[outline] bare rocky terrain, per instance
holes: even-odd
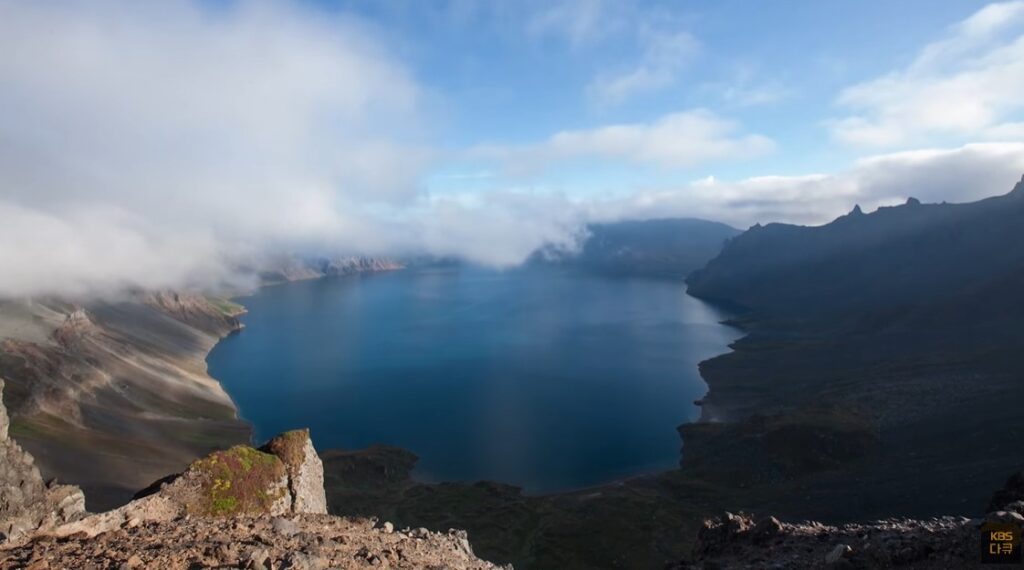
[[[291,569],[364,568],[490,570],[499,568],[476,557],[464,531],[430,532],[424,529],[396,530],[391,523],[378,524],[374,519],[344,518],[327,515],[322,465],[306,430],[283,433],[258,450],[242,444],[193,462],[185,471],[155,483],[127,505],[99,514],[84,513],[82,492],[73,487],[42,486],[38,473],[31,468],[31,457],[26,454],[18,474],[9,467],[0,472],[1,522],[15,521],[17,533],[6,532],[0,541],[0,569],[72,569],[143,568],[190,569],[202,568]],[[12,493],[11,482],[32,493]],[[15,446],[5,439],[0,446]]]
[[[241,328],[238,317],[245,309],[227,298],[171,291],[124,292],[109,299],[0,299],[0,378],[7,382],[3,402],[11,414],[10,431],[34,459],[44,479],[56,478],[82,487],[92,510],[108,509],[126,503],[137,490],[170,473],[178,472],[199,456],[250,440],[251,427],[237,417],[236,407],[218,382],[207,374],[206,355],[221,338]],[[287,257],[246,271],[257,284],[400,269],[401,265],[391,260],[360,257],[320,258],[310,260]]]
[[[322,515],[303,514],[283,517],[196,518],[146,522],[130,528],[121,528],[87,539],[80,536],[60,537],[42,534],[21,547],[0,549],[0,568],[36,570],[66,568],[82,569],[159,568],[164,569],[233,568],[258,570],[281,569],[312,570],[382,568],[404,569],[497,570],[497,566],[474,557],[464,532],[434,533],[423,530],[392,530],[366,519],[359,520]]]
[[[780,522],[776,517],[726,513],[718,518],[706,520],[698,534],[692,557],[688,560],[669,566],[669,570],[712,570],[822,568],[871,570],[889,568],[940,569],[981,567],[983,525],[1008,523],[1019,527],[1024,523],[1024,472],[1018,472],[1009,478],[1004,487],[994,494],[984,517],[944,516],[925,519],[893,518],[864,523],[825,524],[814,521],[795,523]]]
[[[235,314],[242,308],[229,302],[202,296],[164,292],[81,304],[52,300],[6,301],[0,304],[3,338],[0,342],[0,376],[6,383],[3,399],[11,417],[10,433],[33,456],[43,476],[80,485],[85,491],[92,509],[106,509],[127,502],[134,492],[156,479],[184,468],[190,461],[213,450],[248,441],[250,426],[239,420],[230,397],[206,372],[205,355],[221,337],[240,327]]]

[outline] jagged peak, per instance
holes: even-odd
[[[857,216],[865,214],[864,213],[860,205],[858,204],[857,204],[850,213],[849,215],[853,216]]]
[[[1011,195],[1024,196],[1024,175],[1022,175],[1021,179],[1013,188],[1010,193]]]

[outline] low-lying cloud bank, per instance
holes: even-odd
[[[924,202],[967,202],[1008,192],[1024,173],[1024,143],[978,143],[951,149],[927,149],[879,155],[859,160],[846,170],[837,173],[796,176],[760,176],[733,182],[721,181],[709,177],[679,188],[638,192],[628,198],[584,204],[588,219],[605,219],[683,216],[707,218],[745,228],[755,223],[782,222],[810,225],[825,223],[847,212],[856,204],[869,211],[881,206],[898,204],[912,196]]]
[[[468,195],[432,195],[422,187],[426,171],[442,155],[427,143],[429,127],[425,90],[407,68],[367,32],[367,24],[342,16],[315,15],[289,4],[237,3],[213,10],[182,0],[162,3],[0,2],[0,191],[0,297],[49,294],[90,295],[130,288],[213,287],[235,282],[237,265],[274,253],[397,255],[434,254],[499,266],[515,265],[543,243],[573,244],[588,221],[673,216],[705,217],[744,227],[764,221],[825,222],[858,202],[867,207],[901,201],[911,194],[925,201],[964,201],[1006,191],[1024,170],[1024,144],[989,144],[894,154],[860,161],[843,173],[792,177],[762,177],[734,182],[703,180],[670,188],[641,190],[619,199],[575,199],[556,192],[498,190]],[[565,157],[624,155],[633,162],[667,162],[738,145],[752,152],[766,151],[771,142],[733,132],[733,124],[700,110],[655,123],[564,133],[535,148],[504,149],[513,159],[544,162]],[[698,135],[720,146],[672,144],[674,139]]]

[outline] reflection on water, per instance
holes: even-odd
[[[242,301],[249,309],[245,330],[220,342],[208,359],[212,375],[221,380],[261,439],[287,429],[310,426],[317,448],[360,448],[379,442],[411,449],[421,458],[416,475],[423,480],[493,480],[520,485],[533,492],[565,490],[677,465],[680,445],[675,426],[699,416],[692,402],[706,391],[697,371],[697,362],[723,352],[739,333],[717,323],[724,315],[688,295],[678,282],[596,277],[549,270],[498,272],[452,267],[442,270],[412,270],[355,278],[327,279],[267,288]]]

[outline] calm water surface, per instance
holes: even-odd
[[[697,417],[700,410],[691,403],[707,390],[697,371],[697,362],[723,352],[740,333],[717,323],[725,316],[686,294],[684,285],[667,281],[597,277],[553,270],[495,271],[446,268],[310,281],[265,288],[241,301],[248,307],[244,331],[223,340],[208,358],[211,374],[225,385],[246,419],[254,423],[258,441],[284,430],[310,426],[316,447],[358,449],[378,442],[408,448],[420,457],[415,476],[422,480],[493,480],[520,485],[534,493],[580,488],[626,476],[677,466],[681,442],[675,426]]]

